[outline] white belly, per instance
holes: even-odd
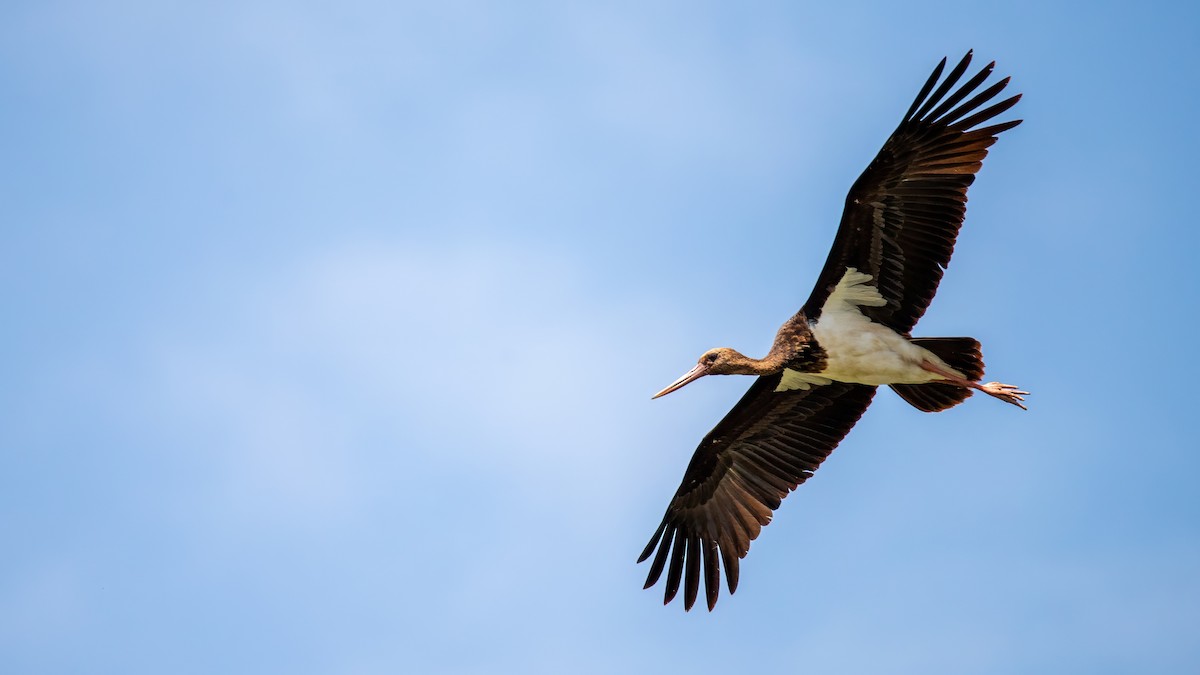
[[[870,321],[860,310],[860,306],[883,306],[885,301],[871,284],[872,277],[849,267],[822,308],[819,320],[812,325],[814,336],[827,355],[827,363],[820,375],[831,380],[872,385],[895,384],[917,384],[943,379],[920,366],[927,361],[942,367],[949,368],[942,360],[927,350],[912,344],[908,339],[885,326]]]
[[[895,384],[917,384],[942,379],[921,367],[922,362],[930,360],[941,365],[940,359],[885,326],[871,322],[856,311],[857,321],[850,317],[823,317],[813,327],[814,337],[825,352],[827,358],[826,367],[819,375],[837,381],[872,385]]]

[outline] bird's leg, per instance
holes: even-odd
[[[997,382],[991,382],[983,384],[967,380],[954,374],[944,368],[924,360],[921,364],[921,368],[940,376],[944,382],[963,387],[977,389],[1003,401],[1010,403],[1026,411],[1026,406],[1022,404],[1023,396],[1028,396],[1030,392],[1019,390],[1016,386]]]

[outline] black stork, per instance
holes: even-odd
[[[667,568],[664,603],[672,601],[683,582],[685,611],[695,604],[702,572],[709,611],[719,596],[721,565],[730,594],[738,588],[739,562],[786,495],[810,477],[867,409],[879,385],[886,385],[920,411],[937,412],[957,405],[978,390],[1023,409],[1025,391],[999,382],[980,383],[984,370],[979,343],[971,337],[913,338],[909,333],[928,307],[949,262],[964,217],[967,191],[997,135],[1020,124],[1017,120],[979,127],[1017,104],[1020,94],[991,103],[1010,81],[1006,77],[972,96],[993,71],[994,61],[955,89],[972,60],[970,51],[938,85],[947,60],[940,61],[895,130],[849,192],[835,241],[812,293],[800,311],[782,325],[766,358],[756,360],[726,347],[705,352],[694,368],[654,396],[660,397],[710,373],[757,375],[747,393],[699,444],[662,521],[637,562],[653,557],[645,587],[653,586]]]

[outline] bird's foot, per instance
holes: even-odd
[[[1010,403],[1024,410],[1027,410],[1026,406],[1022,403],[1024,400],[1023,396],[1029,395],[1029,392],[1020,390],[1015,386],[998,382],[990,382],[988,383],[979,385],[979,389],[984,392],[1003,401]]]

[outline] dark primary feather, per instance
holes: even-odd
[[[709,610],[716,604],[720,585],[720,562],[724,567],[729,592],[737,590],[738,563],[784,497],[812,474],[862,415],[874,395],[875,387],[837,382],[804,390],[774,392],[781,375],[759,377],[747,393],[699,445],[657,531],[639,558],[641,563],[657,551],[647,576],[646,589],[658,581],[666,567],[667,577],[663,602],[671,602],[683,582],[685,610],[694,606],[702,575]]]
[[[974,128],[1011,108],[1021,98],[1018,94],[975,113],[1004,89],[1009,78],[1002,79],[967,100],[992,72],[992,62],[950,94],[969,66],[972,55],[970,51],[934,90],[946,63],[945,58],[932,73],[896,130],[848,193],[841,223],[830,253],[813,292],[802,311],[816,321],[826,300],[849,266],[871,275],[887,305],[861,308],[868,317],[901,333],[908,333],[929,306],[952,254],[956,238],[965,216],[966,192],[998,134],[1021,123],[1015,120],[983,128]]]

